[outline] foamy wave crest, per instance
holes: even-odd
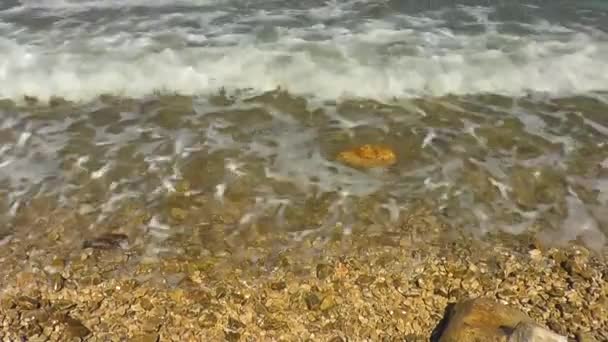
[[[76,11],[85,11],[91,8],[101,8],[124,7],[126,6],[126,1],[122,0],[109,0],[105,1],[87,0],[19,0],[22,8],[35,9],[70,9]],[[205,5],[216,1],[211,0],[129,0],[127,3],[128,6],[135,6],[158,7],[171,5],[175,6],[176,5]]]
[[[359,97],[382,99],[396,97],[458,95],[480,93],[492,93],[513,96],[534,92],[543,92],[560,95],[608,90],[608,44],[581,33],[564,42],[514,38],[498,48],[486,49],[489,37],[440,37],[444,42],[412,45],[421,38],[406,32],[372,31],[324,41],[310,42],[287,34],[273,43],[262,43],[245,39],[243,43],[226,46],[199,46],[164,48],[141,42],[139,46],[123,43],[119,49],[111,44],[99,46],[94,51],[53,50],[33,45],[23,45],[9,39],[0,40],[0,52],[4,57],[0,64],[0,98],[18,99],[26,95],[46,99],[57,96],[72,100],[86,100],[101,94],[112,94],[137,97],[157,91],[175,92],[190,95],[214,92],[221,88],[266,91],[280,87],[294,93],[328,98]],[[449,49],[439,45],[455,45]],[[397,46],[399,41],[404,41],[403,46]]]

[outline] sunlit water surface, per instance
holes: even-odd
[[[58,207],[69,208],[88,218],[85,233],[122,229],[111,222],[135,206],[146,212],[138,229],[152,255],[162,250],[166,241],[192,227],[221,224],[223,237],[246,240],[251,231],[256,237],[281,232],[294,241],[360,234],[396,225],[414,204],[424,202],[451,226],[479,235],[499,231],[516,234],[533,232],[546,243],[563,244],[577,239],[595,249],[604,248],[608,226],[608,9],[600,2],[470,2],[460,5],[449,2],[421,4],[399,1],[167,1],[9,0],[0,5],[0,121],[0,216],[4,223],[2,236],[33,227],[19,224],[19,217],[32,201],[43,198]],[[399,162],[388,168],[365,170],[351,168],[335,160],[337,152],[365,143],[382,143],[395,149]]]

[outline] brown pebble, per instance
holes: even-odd
[[[231,330],[237,330],[245,327],[245,325],[239,321],[233,318],[229,318],[228,323],[228,328]]]
[[[50,284],[53,291],[58,292],[62,290],[64,285],[64,278],[59,273],[55,273],[50,276]]]
[[[316,274],[317,278],[322,280],[329,277],[333,274],[333,268],[326,264],[318,264],[316,267]]]
[[[157,342],[159,339],[159,335],[157,334],[151,333],[153,334],[142,334],[134,336],[130,341],[133,342]]]
[[[231,342],[236,342],[240,340],[240,334],[236,332],[227,331],[226,333],[225,331],[225,337],[226,341]]]
[[[90,240],[85,240],[83,244],[83,248],[106,249],[126,249],[128,243],[128,239],[127,235],[123,234],[107,233]]]
[[[67,335],[71,338],[83,338],[87,336],[91,333],[89,329],[85,326],[78,320],[71,318],[67,317],[65,321],[67,325],[67,330],[66,328]]]
[[[286,285],[284,281],[280,281],[278,282],[272,283],[270,286],[272,290],[279,291],[284,290],[286,287]]]
[[[321,303],[321,301],[318,296],[314,293],[308,293],[304,298],[306,305],[309,310],[314,310],[318,309]]]
[[[329,295],[325,297],[324,297],[319,306],[319,309],[322,311],[326,311],[332,308],[336,305],[336,301],[334,296],[333,295]]]
[[[36,309],[40,307],[40,304],[38,300],[30,297],[25,296],[21,296],[16,299],[16,305],[19,309],[26,310],[31,310]]]
[[[366,287],[373,283],[375,281],[375,277],[374,277],[367,275],[362,275],[358,277],[356,281],[356,284],[363,287]]]
[[[597,340],[588,332],[578,332],[576,335],[576,341],[579,342],[597,342]]]

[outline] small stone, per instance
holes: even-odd
[[[228,329],[235,331],[245,327],[245,325],[239,321],[231,317],[228,321]]]
[[[19,296],[15,301],[17,307],[22,310],[31,310],[36,309],[40,307],[40,305],[39,301],[33,298],[25,296]]]
[[[64,279],[61,275],[60,273],[55,273],[50,276],[50,284],[53,291],[58,292],[62,290],[64,285]]]
[[[15,307],[15,302],[9,297],[3,297],[1,298],[0,299],[0,309],[4,309],[6,310],[11,309]]]
[[[84,277],[80,280],[80,284],[83,286],[94,286],[98,285],[103,281],[100,276],[101,275],[95,274],[91,274],[91,275]]]
[[[187,180],[182,180],[178,182],[177,183],[175,186],[176,191],[180,193],[185,193],[189,191],[191,187],[190,184],[191,183]]]
[[[260,323],[260,328],[264,329],[265,330],[277,330],[284,329],[288,326],[285,322],[275,319],[271,317],[265,317]]]
[[[218,320],[217,319],[216,315],[212,313],[206,313],[198,319],[199,324],[204,328],[209,328],[215,326]]]
[[[150,333],[148,334],[142,334],[134,336],[130,341],[133,342],[157,342],[159,339],[159,335],[154,333]]]
[[[518,324],[515,329],[510,336],[508,342],[568,342],[567,338],[535,324],[523,322]]]
[[[5,310],[4,315],[5,319],[6,319],[10,322],[15,322],[19,321],[20,315],[19,311],[16,309]]]
[[[239,340],[241,335],[239,332],[240,329],[245,327],[245,325],[239,321],[231,317],[230,317],[228,321],[228,324],[226,329],[225,330],[225,337],[227,341],[235,342]]]
[[[162,323],[162,319],[156,316],[153,316],[146,320],[142,328],[142,330],[149,333],[158,331],[158,330]]]
[[[71,338],[83,338],[89,335],[90,334],[90,330],[86,327],[79,321],[75,319],[71,318],[68,317],[65,321],[67,325],[66,334]]]
[[[136,298],[141,298],[145,296],[148,292],[148,289],[144,287],[138,287],[134,290],[133,295],[133,297]],[[136,284],[131,284],[130,287],[134,287],[138,285]]]
[[[143,298],[140,303],[141,307],[145,310],[147,311],[151,311],[154,307],[152,303],[151,303],[149,299],[145,298]]]
[[[65,260],[61,258],[56,258],[52,260],[52,262],[48,265],[44,267],[45,271],[51,274],[56,273],[58,273],[64,270],[65,266]]]
[[[240,340],[240,334],[236,332],[226,331],[225,333],[225,337],[226,341],[231,342],[236,342]]]
[[[311,310],[315,310],[319,308],[321,301],[318,296],[314,293],[311,292],[304,297],[304,300],[308,309]]]
[[[48,321],[49,317],[48,313],[43,309],[37,309],[33,310],[23,311],[21,317],[23,319],[29,319],[34,320],[38,323],[44,323]]]
[[[579,342],[597,342],[597,341],[591,334],[587,332],[583,332],[579,331],[576,335],[576,341]]]
[[[375,281],[375,277],[374,277],[367,275],[362,275],[358,277],[356,281],[356,284],[363,287],[366,287],[370,285]]]
[[[30,336],[34,336],[34,337],[42,333],[43,331],[42,327],[39,325],[35,323],[31,323],[31,324],[26,325],[25,330],[26,335]],[[32,340],[38,340],[35,338],[33,339],[29,339]]]
[[[76,304],[72,302],[65,300],[58,300],[53,303],[52,309],[55,311],[59,312],[63,312],[68,311],[70,310],[76,306]]]
[[[529,251],[529,252],[531,259],[537,261],[541,259],[542,257],[542,251],[538,249],[533,249]]]
[[[281,291],[285,289],[286,288],[286,284],[284,281],[281,281],[273,283],[270,286],[272,290],[279,291]]]
[[[338,154],[337,159],[342,162],[351,166],[367,168],[389,166],[395,163],[397,158],[393,150],[387,147],[376,145],[366,144],[351,150],[344,151]]]
[[[179,303],[183,301],[185,296],[185,291],[182,289],[175,289],[169,293],[170,298],[174,301]]]
[[[128,236],[124,234],[107,233],[101,235],[98,237],[90,240],[86,240],[83,244],[83,248],[104,249],[128,249]]]
[[[321,311],[325,311],[330,309],[334,307],[336,305],[336,301],[334,296],[333,295],[329,295],[325,297],[324,297],[320,304],[319,308]]]
[[[36,281],[36,277],[34,273],[25,271],[26,272],[21,272],[17,274],[16,278],[16,282],[15,282],[18,287],[21,288],[32,286],[33,283],[34,285]]]
[[[123,305],[119,307],[114,311],[116,315],[117,316],[125,316],[127,312],[128,309],[126,305]]]
[[[316,267],[316,274],[317,278],[322,280],[327,278],[331,276],[333,273],[333,268],[326,264],[318,264]]]

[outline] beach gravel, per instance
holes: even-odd
[[[414,213],[392,234],[319,242],[305,241],[277,251],[275,241],[241,248],[241,253],[221,251],[166,256],[152,262],[137,257],[137,244],[124,248],[125,237],[121,235],[116,243],[105,235],[104,239],[73,249],[28,240],[17,236],[0,251],[0,340],[61,341],[268,341],[425,341],[439,338],[450,329],[449,318],[472,298],[491,305],[490,312],[502,307],[514,327],[520,322],[530,322],[561,335],[580,341],[608,341],[608,266],[604,254],[591,252],[576,244],[560,248],[546,248],[525,237],[491,236],[481,239],[451,233],[429,212]],[[441,342],[455,340],[444,336]]]

